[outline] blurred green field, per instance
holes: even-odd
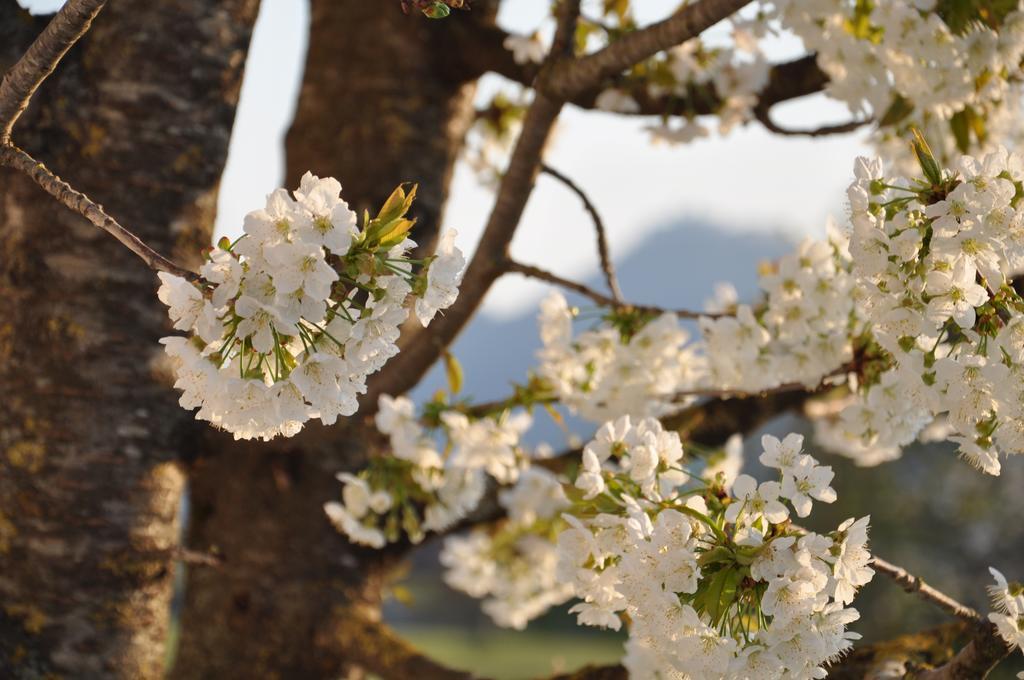
[[[484,630],[468,632],[465,628],[450,626],[403,626],[398,628],[399,633],[421,651],[448,666],[472,672],[496,680],[525,680],[573,670],[588,664],[602,665],[617,662],[622,654],[622,645],[619,639],[596,639],[590,636],[546,630],[517,632]]]

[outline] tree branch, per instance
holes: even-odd
[[[697,319],[703,317],[717,318],[728,314],[698,312],[690,310],[676,310],[647,305],[643,305],[624,302],[605,295],[583,284],[564,278],[535,266],[524,264],[509,258],[505,261],[504,271],[514,273],[544,281],[578,293],[590,299],[599,305],[619,309],[626,309],[645,313],[656,314],[671,313],[680,318]]]
[[[686,5],[666,19],[630,33],[589,55],[556,63],[548,72],[539,74],[537,89],[565,101],[618,75],[626,69],[662,51],[691,39],[748,4],[751,0],[702,0]]]
[[[434,680],[484,680],[468,672],[449,668],[420,653],[398,635],[389,627],[378,620],[346,611],[342,617],[339,612],[337,624],[329,633],[330,637],[339,642],[344,652],[343,658],[346,663],[358,666],[385,680],[407,680],[413,677]],[[330,646],[327,640],[318,640],[322,646]]]
[[[784,136],[801,136],[816,137],[848,133],[854,131],[863,126],[872,123],[873,119],[853,120],[845,123],[820,126],[816,128],[800,129],[791,129],[780,126],[773,121],[770,115],[770,105],[761,103],[753,109],[754,117],[761,123],[764,128],[773,133]]]
[[[1013,651],[999,635],[996,628],[992,623],[985,621],[976,626],[969,642],[944,664],[933,669],[924,671],[915,676],[915,680],[973,680],[986,677],[998,664]]]
[[[612,77],[599,82],[572,96],[569,102],[583,109],[595,109],[597,97],[607,88],[616,87],[629,94],[637,104],[637,110],[621,115],[655,116],[702,115],[714,114],[723,103],[711,83],[695,87],[691,96],[660,95],[652,97],[645,81],[618,77]],[[464,71],[475,78],[491,71],[528,87],[533,87],[539,71],[538,66],[530,63],[520,64],[514,60],[512,52],[503,47],[509,34],[497,26],[475,27],[472,31],[453,31],[454,52],[460,56]],[[819,92],[828,83],[828,76],[818,67],[814,53],[790,61],[776,64],[770,68],[768,84],[758,97],[759,105],[766,107]]]
[[[981,615],[974,609],[960,603],[951,597],[925,583],[922,579],[891,563],[877,556],[873,556],[872,565],[875,570],[889,577],[899,585],[908,593],[915,593],[956,617],[976,625],[983,620]]]
[[[40,85],[54,70],[61,59],[67,52],[89,28],[92,21],[105,4],[105,0],[68,0],[22,57],[6,74],[0,84],[0,144],[9,144],[12,127],[27,107],[31,98]]]
[[[594,224],[597,240],[597,245],[601,268],[613,299],[619,303],[623,303],[623,296],[616,275],[607,240],[606,230],[602,219],[598,211],[585,192],[570,178],[546,164],[542,164],[541,168],[542,172],[558,180],[577,195],[583,203],[585,209],[590,215]]]
[[[375,412],[380,394],[401,394],[414,387],[475,313],[493,282],[504,272],[509,246],[534,186],[545,147],[564,102],[538,91],[524,118],[522,130],[517,140],[482,237],[464,275],[457,301],[444,315],[437,317],[428,329],[418,331],[403,341],[402,350],[369,384],[360,409],[368,414]],[[578,0],[561,2],[561,14],[549,62],[571,50],[579,6]]]
[[[629,94],[637,104],[637,110],[620,115],[641,116],[713,115],[723,103],[711,83],[695,87],[693,96],[678,96],[670,95],[652,96],[648,91],[646,82],[619,78],[612,78],[573,96],[569,103],[584,109],[595,109],[598,95],[610,87],[617,87]],[[460,32],[458,49],[472,59],[472,63],[465,66],[466,70],[479,76],[487,72],[494,72],[528,87],[532,87],[539,70],[535,64],[516,64],[511,52],[503,47],[503,43],[508,34],[497,26],[479,30]],[[822,91],[829,78],[817,65],[816,55],[810,54],[791,61],[774,64],[769,71],[769,81],[758,97],[759,104],[767,107]]]
[[[56,176],[44,165],[16,146],[6,144],[0,146],[0,165],[20,171],[32,179],[45,191],[59,202],[88,220],[111,235],[145,262],[152,270],[170,273],[194,281],[199,279],[196,274],[172,262],[149,247],[144,242],[106,213],[103,208]]]

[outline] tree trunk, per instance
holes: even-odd
[[[480,27],[492,24],[497,2],[476,1],[470,12],[455,12],[445,21],[431,21],[417,14],[405,16],[398,9],[399,3],[352,0],[312,0],[311,35],[305,74],[295,119],[287,138],[287,184],[293,187],[305,171],[338,177],[343,186],[343,195],[360,215],[363,209],[376,210],[400,182],[419,183],[419,194],[412,213],[419,219],[412,237],[430,251],[439,226],[456,158],[473,115],[472,100],[480,70],[473,65],[473,55],[459,50],[460,38]]]
[[[0,603],[0,666],[3,677],[158,678],[163,674],[178,527],[177,511],[184,480],[176,457],[195,446],[197,427],[157,369],[160,337],[167,331],[166,313],[155,297],[156,277],[134,255],[77,215],[56,204],[24,176],[0,170]],[[218,183],[225,159],[245,55],[258,0],[120,0],[110,3],[89,32],[45,84],[14,135],[15,141],[74,185],[107,206],[110,213],[162,254],[195,256],[210,237]],[[15,8],[14,0],[1,0],[0,37],[17,36],[20,51],[42,26]],[[17,55],[9,42],[0,48],[5,68]]]
[[[373,667],[386,674],[380,655],[394,648],[368,640],[365,633],[379,617],[380,584],[388,566],[403,549],[379,552],[353,547],[329,525],[321,505],[339,497],[341,486],[333,476],[340,470],[359,470],[375,445],[373,434],[357,418],[330,429],[310,426],[295,439],[266,444],[239,444],[211,436],[189,474],[194,512],[188,541],[194,550],[220,552],[225,560],[221,568],[192,568],[188,581],[181,655],[174,675],[180,678],[335,678],[352,666]],[[408,181],[420,183],[415,212],[419,220],[414,236],[422,245],[434,242],[455,160],[472,117],[473,69],[452,45],[453,37],[493,20],[495,3],[475,2],[473,12],[457,13],[443,23],[401,14],[398,3],[355,0],[314,0],[306,70],[296,117],[287,140],[288,161],[287,186],[294,187],[305,170],[340,179],[344,196],[355,210],[378,207],[398,183]]]

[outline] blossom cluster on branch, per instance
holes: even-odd
[[[784,0],[776,3],[778,23],[801,38],[808,50],[816,54],[819,67],[830,77],[825,93],[847,104],[852,113],[874,117],[882,125],[875,139],[882,144],[884,155],[912,161],[902,140],[913,126],[950,144],[940,149],[940,159],[949,163],[959,152],[990,149],[992,142],[1005,143],[1018,139],[1015,122],[1021,109],[1021,62],[1024,52],[1024,6],[1016,2],[990,2],[922,0],[885,0],[870,3],[835,0],[800,2]]]
[[[542,347],[538,352],[538,375],[563,404],[593,422],[600,422],[625,414],[637,416],[661,416],[673,410],[675,394],[694,383],[696,360],[692,348],[688,347],[689,334],[681,327],[675,315],[666,313],[651,321],[641,317],[619,314],[589,330],[574,335],[572,323],[579,310],[571,309],[562,294],[552,293],[542,301],[539,316]]]
[[[658,113],[658,101],[666,104],[662,122],[648,126],[654,141],[685,143],[710,135],[709,118],[723,135],[736,126],[767,115],[767,110],[758,111],[759,96],[769,84],[770,66],[763,44],[782,35],[798,39],[828,79],[824,93],[847,106],[854,120],[876,123],[871,139],[883,157],[899,162],[901,172],[909,171],[913,160],[902,140],[915,127],[943,144],[935,151],[942,162],[951,163],[959,153],[980,153],[1020,141],[1017,121],[1022,95],[1021,61],[1024,56],[1024,4],[1017,2],[975,2],[971,0],[816,0],[812,2],[777,0],[756,3],[751,10],[730,17],[728,34],[695,38],[636,64],[596,97],[594,107],[614,113]],[[628,2],[605,3],[602,18],[583,18],[576,33],[579,50],[604,46],[639,28]],[[539,64],[547,53],[538,31],[529,36],[509,36],[504,42],[519,64]],[[493,150],[501,145],[487,142],[478,145],[492,152],[476,157],[501,162]]]
[[[802,452],[802,437],[790,434],[783,442],[766,435],[761,463],[778,470],[780,480],[759,483],[745,474],[737,478],[730,492],[713,483],[688,484],[678,435],[662,431],[656,420],[642,420],[633,427],[628,420],[613,424],[612,439],[600,438],[584,449],[584,470],[575,485],[586,491],[573,514],[564,515],[570,526],[559,537],[560,575],[583,601],[572,608],[582,624],[619,629],[622,615],[628,616],[630,633],[624,663],[633,678],[738,678],[825,677],[824,667],[844,653],[860,635],[845,630],[860,615],[847,605],[873,574],[867,544],[868,518],[850,519],[826,535],[801,530],[790,522],[790,507],[801,518],[809,515],[814,500],[829,503],[837,497],[830,485],[833,472]]]
[[[847,521],[826,535],[805,531],[792,524],[790,513],[807,518],[815,501],[833,503],[832,471],[802,452],[801,436],[765,437],[762,463],[778,471],[779,481],[758,482],[746,474],[727,481],[724,475],[690,470],[678,434],[664,430],[657,420],[622,418],[604,424],[585,449],[574,483],[541,467],[528,468],[499,498],[508,516],[501,524],[447,537],[441,556],[447,584],[483,601],[483,608],[498,625],[521,629],[545,611],[574,597],[580,601],[571,608],[581,624],[619,629],[626,620],[630,633],[624,662],[633,678],[736,677],[824,677],[822,667],[838,658],[858,636],[844,628],[859,615],[847,606],[873,573],[867,548],[868,518]]]
[[[607,312],[592,329],[573,335],[572,321],[579,314],[556,292],[541,304],[538,378],[570,409],[596,422],[618,415],[660,416],[693,400],[695,394],[729,391],[754,393],[791,386],[842,385],[848,395],[846,408],[822,418],[817,426],[822,443],[867,465],[898,457],[900,448],[921,437],[954,441],[965,459],[988,474],[999,474],[1000,455],[1024,452],[1024,367],[1024,302],[1011,281],[1024,264],[1024,214],[1019,205],[1024,193],[1024,159],[1004,150],[956,160],[955,169],[943,172],[922,139],[916,143],[924,170],[924,177],[886,176],[878,159],[858,159],[849,195],[852,225],[848,235],[830,226],[825,241],[806,240],[759,276],[764,299],[754,305],[728,303],[728,314],[700,318],[700,337],[691,343],[671,313],[657,317],[619,310]],[[942,426],[928,427],[941,417]]]
[[[942,172],[919,141],[926,177],[886,179],[880,161],[858,161],[856,179],[849,192],[853,226],[853,271],[861,291],[860,312],[874,339],[891,358],[892,367],[859,386],[864,398],[841,415],[847,430],[875,443],[901,445],[911,438],[935,415],[945,413],[951,432],[949,438],[959,444],[961,455],[988,474],[1000,473],[999,453],[1024,452],[1024,409],[1020,385],[1024,355],[1024,301],[1013,287],[1011,279],[1024,263],[1024,212],[1018,211],[1024,176],[1024,159],[1000,149],[982,158],[962,157],[952,172]]]
[[[324,508],[332,522],[354,542],[378,548],[406,537],[414,543],[421,541],[427,531],[441,531],[450,527],[475,509],[484,495],[487,475],[504,484],[515,482],[522,470],[529,467],[530,453],[520,443],[521,434],[530,426],[531,418],[525,413],[474,419],[451,409],[440,414],[436,433],[429,432],[417,418],[414,405],[408,398],[382,395],[375,419],[376,427],[388,437],[393,455],[377,457],[357,476],[344,473],[338,476],[344,484],[341,502],[328,502]],[[433,434],[445,437],[446,445],[442,448]]]
[[[397,188],[375,217],[364,214],[362,224],[341,196],[338,180],[306,174],[292,196],[282,188],[268,195],[265,208],[246,215],[243,236],[233,243],[223,239],[207,256],[197,282],[162,272],[159,299],[166,304],[175,329],[189,334],[161,339],[171,360],[183,408],[198,409],[197,416],[243,439],[295,435],[311,417],[327,424],[355,413],[368,375],[380,369],[398,350],[396,342],[411,305],[423,326],[455,300],[465,261],[450,230],[442,238],[436,254],[421,263],[407,256],[414,243],[407,235],[415,222],[406,216],[417,191]]]
[[[440,560],[445,569],[444,579],[448,585],[473,597],[483,599],[482,608],[497,625],[522,630],[533,619],[570,599],[575,594],[571,583],[561,578],[557,568],[559,560],[556,538],[566,524],[559,515],[570,507],[563,479],[542,467],[532,467],[524,472],[515,485],[499,493],[499,502],[509,518],[497,531],[481,526],[464,535],[446,537]]]

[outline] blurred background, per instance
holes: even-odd
[[[644,128],[650,121],[568,108],[562,116],[546,161],[586,189],[605,220],[624,293],[630,301],[698,309],[720,280],[732,282],[746,301],[755,298],[757,263],[783,254],[803,237],[821,237],[829,214],[844,222],[845,196],[854,157],[869,152],[860,133],[813,139],[772,136],[756,124],[681,146],[653,146]],[[984,590],[990,565],[1018,575],[1024,572],[1024,524],[1012,519],[1024,515],[1024,460],[1009,460],[999,478],[986,477],[957,460],[951,445],[912,446],[899,461],[867,470],[808,445],[809,452],[835,468],[839,501],[830,507],[817,503],[811,528],[834,526],[845,518],[871,513],[873,549],[962,601],[985,611]],[[620,658],[623,636],[577,627],[563,606],[519,632],[495,628],[473,600],[444,586],[437,560],[438,544],[428,541],[414,556],[392,588],[385,617],[410,640],[445,663],[496,678],[525,678],[591,663],[610,663]],[[284,135],[290,125],[300,83],[309,19],[306,0],[262,0],[219,200],[217,235],[238,235],[244,214],[260,205],[284,175]],[[465,393],[483,401],[507,395],[509,382],[523,380],[539,345],[534,315],[545,286],[510,275],[493,287],[481,312],[453,348],[466,371]],[[592,225],[576,197],[549,178],[541,177],[513,243],[514,258],[600,287]],[[871,642],[946,621],[945,615],[878,576],[855,601],[862,619],[852,626]],[[458,164],[444,225],[458,230],[458,246],[471,253],[492,205],[493,194],[465,163]],[[798,127],[845,120],[845,108],[818,95],[777,107],[778,120]],[[498,20],[506,30],[526,34],[545,29],[549,0],[505,0]],[[539,410],[530,443],[546,441],[559,448],[567,435]],[[677,3],[672,0],[633,0],[641,22],[663,18]],[[766,472],[756,461],[760,432],[747,439],[745,471],[759,477]],[[494,75],[484,77],[477,94],[482,104],[509,83]],[[790,417],[769,424],[769,432],[810,431],[804,422]],[[445,383],[437,370],[413,394],[420,400]],[[776,59],[796,54],[800,47],[780,39],[770,46]],[[1024,667],[1019,653],[1003,664],[998,677],[1012,677]],[[53,11],[61,0],[20,1],[35,12]],[[570,430],[586,439],[592,426],[569,419]]]

